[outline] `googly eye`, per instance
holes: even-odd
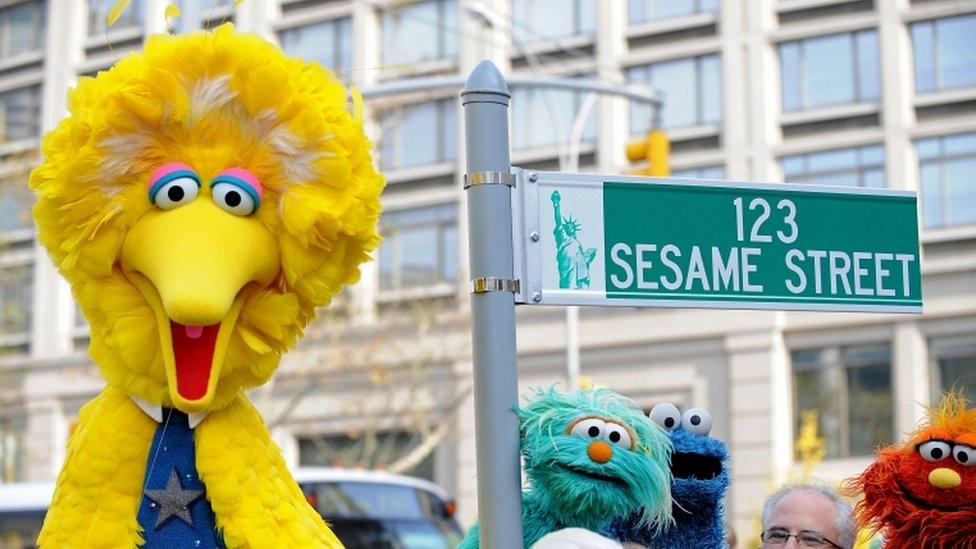
[[[263,188],[255,176],[250,172],[241,168],[230,168],[223,171],[211,181],[212,198],[217,206],[226,211],[235,215],[242,216],[252,215],[260,206],[263,195]]]
[[[924,460],[931,462],[939,461],[948,457],[951,452],[951,447],[946,442],[938,441],[929,441],[918,446],[918,452]]]
[[[612,422],[606,422],[606,429],[605,438],[614,445],[628,450],[632,448],[632,440],[629,431],[622,425]]]
[[[976,465],[976,449],[965,445],[958,444],[953,448],[952,452],[956,462],[964,466],[971,466]]]
[[[679,426],[681,422],[681,414],[679,410],[674,404],[668,403],[659,403],[652,408],[649,414],[649,418],[662,428],[669,431]]]
[[[150,203],[164,210],[169,210],[191,202],[197,196],[200,185],[199,178],[188,165],[178,163],[167,163],[154,171],[150,178],[148,194]]]
[[[212,187],[212,198],[216,205],[227,212],[240,216],[248,216],[256,210],[256,205],[254,200],[249,194],[239,187],[231,183],[218,183]]]
[[[585,439],[597,439],[603,437],[605,433],[607,424],[603,420],[596,418],[587,418],[579,421],[574,424],[571,429],[570,433]]]
[[[697,435],[708,435],[712,426],[712,420],[710,415],[706,410],[694,408],[686,411],[683,415],[681,423],[683,428],[687,431]]]

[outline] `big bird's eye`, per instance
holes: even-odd
[[[191,202],[197,196],[200,185],[199,179],[195,172],[187,165],[179,163],[167,163],[156,170],[150,177],[148,194],[150,203],[164,210],[169,210]]]
[[[710,415],[707,411],[700,409],[694,408],[685,412],[682,418],[682,427],[687,431],[697,435],[708,435],[712,426],[712,420]]]
[[[971,466],[976,465],[976,449],[965,445],[956,444],[953,450],[953,456],[958,463],[965,466]]]
[[[649,418],[662,428],[669,431],[680,425],[681,419],[681,414],[679,410],[674,404],[668,403],[659,403],[653,407],[649,414]]]
[[[614,422],[607,422],[605,438],[613,444],[628,450],[632,448],[632,441],[629,431],[623,426]]]
[[[951,448],[946,442],[938,441],[930,441],[919,445],[918,450],[919,453],[924,460],[931,462],[939,461],[949,456],[951,452]]]
[[[240,168],[230,168],[222,172],[211,181],[212,198],[216,205],[227,212],[240,216],[247,216],[257,211],[260,206],[263,193],[263,188],[255,176],[248,171]]]
[[[603,436],[606,430],[607,422],[597,418],[588,418],[579,421],[572,426],[571,430],[571,434],[587,439],[597,439]]]

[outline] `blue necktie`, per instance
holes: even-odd
[[[138,514],[138,522],[143,531],[144,548],[204,549],[225,547],[220,535],[216,530],[214,513],[205,493],[205,487],[198,476],[195,464],[195,450],[192,430],[189,426],[187,414],[175,409],[163,408],[164,421],[157,427],[149,453],[142,499]]]

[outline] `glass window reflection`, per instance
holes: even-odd
[[[41,85],[35,85],[0,93],[0,142],[35,138],[39,136],[40,132],[41,96]]]
[[[379,118],[382,135],[380,141],[380,166],[384,169],[391,169],[448,162],[456,159],[457,135],[457,104],[453,97],[429,102],[405,105],[384,111]]]
[[[914,55],[915,88],[918,93],[976,85],[976,57],[972,56],[976,48],[976,14],[913,23],[911,27],[911,33]]]
[[[382,12],[382,61],[384,65],[414,64],[422,62],[456,57],[458,50],[456,36],[458,29],[458,18],[456,0],[427,0],[429,1],[395,4],[391,4],[391,8]]]
[[[45,9],[46,3],[42,0],[36,0],[28,2],[20,3],[8,7],[0,8],[0,59],[11,57],[24,53],[42,50],[45,33]]]
[[[880,144],[853,148],[835,149],[782,157],[780,160],[785,182],[790,182],[823,185],[852,186],[875,188],[885,187],[884,166],[884,148]]]
[[[628,81],[645,83],[662,92],[665,100],[661,118],[662,127],[673,128],[719,123],[722,118],[721,94],[722,90],[721,68],[718,56],[712,55],[675,60],[628,69]],[[631,134],[643,133],[650,128],[652,111],[649,106],[632,103],[630,107],[630,124]]]
[[[967,133],[919,140],[915,142],[917,155],[919,162],[920,193],[922,202],[923,227],[930,228],[976,224],[976,181],[972,178],[976,170],[976,133]]]
[[[512,0],[512,24],[513,40],[524,43],[529,42],[543,41],[547,39],[580,35],[591,35],[595,32],[596,18],[596,0]]]
[[[818,37],[779,44],[782,103],[784,111],[789,111],[877,99],[879,95],[879,80],[877,34],[874,29],[855,33],[839,34]]]
[[[105,34],[109,29],[115,30],[141,26],[143,21],[144,4],[143,0],[133,0],[122,12],[118,20],[109,28],[107,20],[109,12],[115,4],[117,0],[88,0],[89,9],[88,16],[88,27],[89,35]]]
[[[700,13],[708,13],[717,11],[717,0],[629,0],[628,6],[629,22],[633,24],[645,21],[658,20],[690,15]]]
[[[281,31],[280,36],[281,47],[288,54],[309,61],[314,61],[335,72],[340,74],[348,70],[352,64],[350,44],[351,36],[351,17],[325,21]]]
[[[457,203],[383,212],[381,219],[381,229],[384,239],[381,244],[379,256],[380,287],[382,291],[431,286],[441,283],[453,283],[457,277],[458,248],[457,225]]]

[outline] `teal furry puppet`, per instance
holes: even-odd
[[[529,486],[522,494],[522,526],[525,547],[529,547],[547,533],[569,527],[577,527],[595,531],[615,518],[627,516],[633,509],[643,508],[640,523],[653,529],[664,528],[670,522],[671,505],[669,463],[671,445],[665,433],[646,417],[634,402],[610,390],[601,389],[564,393],[551,389],[538,389],[525,407],[516,409],[520,422],[521,450]],[[458,549],[479,547],[478,525],[474,524]]]

